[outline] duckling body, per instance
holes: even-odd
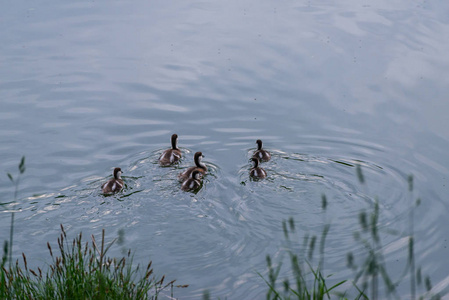
[[[164,151],[159,158],[159,164],[162,166],[169,166],[178,162],[182,156],[181,152],[177,146],[177,141],[178,137],[176,133],[171,136],[171,140],[172,148]]]
[[[253,163],[253,167],[250,171],[250,176],[254,179],[262,179],[266,178],[267,174],[265,170],[263,168],[259,167],[259,161],[257,158],[253,157],[252,159]]]
[[[201,187],[201,182],[200,178],[201,176],[201,172],[198,170],[194,170],[188,179],[182,183],[181,188],[184,191],[194,191]]]
[[[256,141],[256,142],[258,146],[258,149],[254,152],[253,157],[258,159],[258,160],[262,162],[265,161],[269,161],[271,158],[271,154],[267,151],[263,149],[262,148],[262,142],[260,139]]]
[[[194,156],[194,158],[195,166],[191,167],[190,167],[186,170],[178,175],[178,177],[179,181],[183,182],[187,180],[191,177],[191,173],[197,169],[200,173],[202,175],[206,174],[207,170],[207,166],[203,163],[201,162],[202,158],[203,157],[202,152],[196,152]]]
[[[101,187],[103,194],[111,194],[116,193],[122,190],[124,183],[121,177],[122,172],[120,168],[115,168],[113,172],[114,178],[103,184]]]

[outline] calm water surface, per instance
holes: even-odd
[[[146,1],[100,3],[94,0],[63,4],[52,0],[0,4],[0,144],[1,240],[8,239],[11,210],[16,210],[14,257],[25,251],[30,261],[39,266],[49,259],[45,242],[55,244],[61,223],[72,237],[82,230],[84,236],[99,235],[104,227],[110,241],[123,229],[125,242],[112,249],[111,256],[130,248],[135,251],[135,261],[145,264],[151,259],[157,272],[190,287],[174,292],[181,299],[198,299],[205,289],[220,299],[264,299],[266,285],[256,272],[266,274],[265,255],[271,254],[277,262],[284,253],[281,220],[293,217],[301,234],[320,234],[326,221],[332,224],[326,243],[326,271],[336,282],[353,276],[344,263],[348,250],[361,254],[365,250],[354,241],[353,233],[358,227],[358,214],[379,199],[382,229],[397,229],[398,235],[382,235],[389,271],[398,279],[406,263],[408,220],[412,200],[423,199],[415,214],[417,264],[431,277],[435,292],[448,292],[448,227],[449,113],[449,42],[449,6],[443,2],[378,1],[374,3],[355,1],[278,1],[176,2]],[[211,170],[198,194],[183,193],[175,176],[184,168],[192,164],[194,152],[202,151]],[[259,182],[249,181],[249,159],[259,137],[273,154],[272,161],[263,164],[269,178]],[[171,133],[177,133],[184,157],[179,167],[159,168],[157,158],[169,144]],[[110,198],[100,195],[100,187],[117,165],[123,169],[127,190]],[[12,202],[14,190],[5,173],[17,174],[17,163],[25,154],[27,171],[22,178],[18,202]],[[360,186],[355,175],[355,164],[362,165],[367,184]],[[413,173],[416,185],[412,194],[408,192],[407,177]],[[329,202],[326,214],[321,209],[321,195],[325,193]],[[408,279],[397,289],[407,299]]]

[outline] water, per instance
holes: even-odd
[[[376,196],[379,200],[382,228],[399,230],[399,235],[382,234],[391,274],[401,274],[406,259],[408,222],[411,200],[421,197],[422,203],[416,211],[415,224],[417,263],[431,278],[436,291],[447,291],[447,215],[449,208],[447,198],[449,129],[448,75],[448,45],[443,38],[449,34],[448,4],[406,1],[366,3],[347,1],[337,4],[330,1],[288,1],[174,2],[83,2],[63,4],[49,0],[37,4],[29,0],[1,6],[0,15],[0,155],[5,176],[0,181],[1,203],[1,240],[9,239],[10,211],[17,210],[14,245],[15,258],[23,252],[38,266],[49,259],[45,242],[55,244],[61,222],[70,235],[99,236],[103,227],[110,241],[123,229],[125,242],[111,250],[116,256],[129,247],[135,252],[135,261],[145,264],[152,258],[156,271],[190,288],[174,291],[179,299],[198,299],[207,288],[215,299],[259,299],[265,296],[266,285],[256,272],[266,274],[265,254],[281,259],[283,237],[281,221],[292,215],[301,233],[319,234],[325,221],[332,224],[326,243],[326,270],[336,281],[352,277],[344,262],[347,251],[364,252],[353,240],[360,210],[371,208]],[[175,177],[182,169],[191,165],[195,151],[202,151],[211,170],[199,194],[183,193]],[[258,182],[249,181],[249,159],[259,137],[273,154],[272,160],[262,165],[268,172],[268,179]],[[156,164],[159,153],[169,146],[170,134],[177,133],[184,158],[179,167],[161,168]],[[99,188],[117,165],[123,169],[127,189],[119,195],[103,198]],[[25,155],[27,170],[21,180],[18,205],[11,204],[14,189],[5,173],[16,175],[20,156]],[[359,185],[354,165],[361,164],[368,184]],[[413,195],[408,192],[407,175],[414,174],[415,184]],[[329,202],[326,214],[321,211],[321,194],[325,194]],[[399,286],[400,295],[408,295],[407,280]]]

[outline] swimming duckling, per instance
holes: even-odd
[[[180,159],[182,155],[181,156],[181,152],[177,147],[177,143],[178,135],[174,133],[171,137],[171,142],[172,148],[164,151],[159,158],[159,164],[162,166],[168,166],[172,164],[177,163]]]
[[[262,148],[262,142],[259,138],[256,142],[258,145],[258,149],[254,152],[253,157],[254,157],[261,161],[261,162],[265,161],[269,161],[271,158],[271,154],[267,151],[263,149]]]
[[[113,172],[114,178],[103,184],[101,187],[104,194],[112,194],[118,192],[123,188],[124,184],[123,180],[121,179],[121,175],[122,173],[121,168],[116,167]]]
[[[197,169],[192,172],[190,177],[185,181],[182,184],[181,189],[184,191],[194,191],[198,189],[201,185],[201,181],[200,180],[201,176],[201,172]]]
[[[191,167],[190,167],[185,171],[179,174],[178,177],[179,181],[183,182],[190,178],[191,173],[195,170],[198,170],[202,175],[206,174],[207,170],[207,168],[205,164],[201,162],[202,156],[203,158],[202,152],[196,152],[194,156],[194,158],[195,166]]]
[[[253,167],[250,171],[250,176],[255,179],[264,179],[267,175],[266,171],[263,168],[259,167],[259,161],[257,158],[253,157],[252,159],[253,163]]]

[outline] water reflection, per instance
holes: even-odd
[[[15,253],[26,252],[30,260],[42,261],[46,254],[44,241],[55,241],[61,222],[72,232],[84,231],[86,237],[107,227],[107,238],[115,238],[118,231],[123,232],[124,245],[136,251],[135,262],[147,261],[150,256],[160,272],[191,286],[174,296],[184,299],[197,299],[207,287],[215,298],[261,299],[267,287],[255,272],[265,270],[265,254],[282,255],[282,219],[293,216],[302,232],[319,233],[324,219],[332,223],[328,270],[339,280],[347,279],[341,258],[354,246],[352,237],[360,210],[369,208],[378,197],[383,225],[405,230],[411,199],[422,198],[416,230],[416,250],[423,262],[423,273],[428,273],[441,289],[447,287],[444,248],[439,246],[447,234],[446,217],[449,207],[445,200],[449,162],[445,150],[448,144],[445,92],[446,48],[440,37],[447,36],[447,18],[438,5],[381,2],[364,5],[357,3],[272,3],[264,2],[164,4],[140,1],[131,6],[117,1],[106,5],[96,2],[56,5],[49,0],[44,9],[17,2],[4,10],[3,21],[7,29],[0,37],[3,47],[0,57],[1,69],[0,153],[6,173],[16,169],[18,152],[27,156],[27,172],[21,184],[18,205],[9,200],[14,190],[6,180],[0,182],[3,233],[8,231],[10,211],[17,208]],[[195,151],[203,151],[209,171],[198,194],[182,192],[176,175],[192,164]],[[262,165],[269,175],[259,182],[249,180],[250,158],[259,137],[272,153],[272,159]],[[178,133],[183,159],[179,165],[162,169],[156,162],[172,132]],[[101,195],[100,187],[114,165],[124,169],[125,190],[108,198]],[[399,260],[403,239],[386,235],[388,262]],[[405,180],[410,172],[416,177],[416,192],[411,196]],[[362,165],[367,183],[361,186],[355,174],[355,165]],[[332,213],[324,216],[319,201],[325,193]]]
[[[239,268],[248,257],[264,256],[267,251],[275,251],[282,234],[279,221],[292,214],[304,230],[319,231],[323,219],[319,202],[323,193],[329,200],[329,210],[333,212],[331,218],[332,228],[339,234],[328,237],[328,242],[334,245],[334,251],[344,253],[349,250],[347,246],[335,245],[340,240],[351,246],[353,227],[360,211],[374,204],[374,193],[381,187],[389,192],[381,195],[380,206],[384,222],[392,224],[401,223],[406,217],[410,199],[404,179],[405,175],[399,169],[384,162],[358,159],[374,149],[379,152],[387,150],[361,141],[333,140],[325,142],[320,138],[307,137],[305,145],[318,144],[320,149],[356,149],[359,156],[355,157],[289,152],[271,148],[272,159],[262,164],[268,174],[266,180],[255,182],[249,180],[250,159],[255,148],[247,148],[240,152],[240,161],[238,165],[221,167],[212,161],[221,161],[211,150],[211,160],[206,160],[209,171],[199,192],[195,194],[182,192],[176,175],[191,164],[192,149],[182,148],[184,158],[179,164],[167,168],[159,167],[158,158],[165,148],[139,152],[129,157],[120,165],[128,176],[124,176],[125,188],[121,193],[106,197],[101,194],[100,185],[111,177],[88,176],[76,184],[61,189],[59,193],[49,193],[27,198],[21,209],[23,222],[34,222],[43,217],[54,222],[70,223],[80,229],[108,227],[116,230],[123,229],[131,235],[128,240],[128,244],[146,248],[164,261],[163,266],[169,268],[175,255],[178,268],[191,268],[195,274],[203,274],[228,264],[228,272],[240,272],[239,283],[230,281],[229,273],[220,274],[217,278],[230,284],[221,293],[231,293],[230,286],[242,286],[246,280],[258,282],[251,266],[244,270]],[[361,165],[370,183],[365,186],[358,184],[355,175],[355,165]],[[157,242],[157,246],[150,246],[144,241],[148,238]],[[72,212],[63,219],[56,217],[65,211]],[[145,239],[138,238],[142,229],[146,232]],[[168,254],[160,254],[166,248],[171,248]],[[425,225],[431,228],[435,225],[430,222]],[[210,287],[223,287],[212,283]],[[255,266],[261,262],[252,260]],[[37,233],[31,229],[30,235]],[[195,290],[190,295],[199,293]]]

